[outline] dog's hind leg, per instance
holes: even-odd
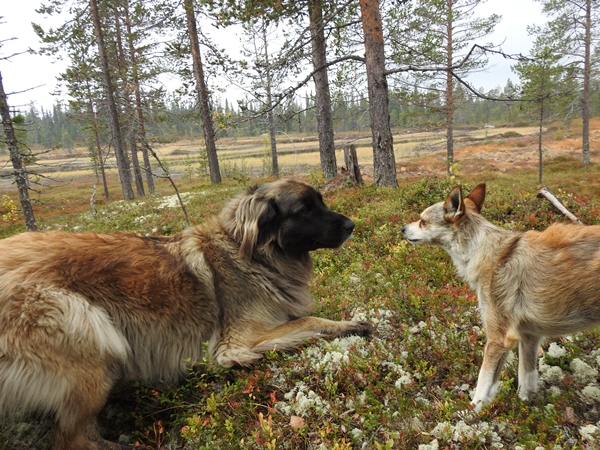
[[[104,310],[89,304],[86,299],[68,291],[26,285],[12,291],[12,297],[5,304],[0,315],[0,409],[8,414],[14,413],[21,414],[35,412],[54,415],[56,423],[54,450],[83,450],[96,449],[98,445],[88,440],[88,427],[102,407],[115,381],[125,373],[130,352],[128,343]]]
[[[57,409],[55,416],[57,423],[57,428],[54,435],[54,450],[100,450],[118,448],[100,438],[95,429],[95,418],[102,408],[114,382],[106,369],[106,367],[93,364],[79,364],[74,373],[79,373],[69,392]]]
[[[537,390],[538,381],[537,362],[538,351],[541,340],[541,337],[528,335],[522,335],[519,344],[519,366],[518,370],[519,396],[522,400],[528,402],[532,400],[534,394]]]
[[[497,393],[500,382],[500,374],[506,358],[508,350],[514,347],[517,342],[516,338],[509,333],[496,333],[486,330],[488,337],[484,352],[483,362],[479,374],[475,394],[472,402],[475,406],[475,411],[480,411],[483,405],[491,402]]]

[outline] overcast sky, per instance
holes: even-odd
[[[64,97],[54,97],[50,94],[56,90],[56,76],[68,66],[64,61],[53,62],[52,57],[23,54],[7,60],[0,60],[0,69],[5,90],[8,94],[15,93],[9,97],[9,104],[13,106],[26,105],[33,101],[37,107],[49,108],[58,100],[64,100]],[[495,33],[486,40],[498,44],[502,43],[502,50],[509,54],[527,54],[531,46],[531,39],[526,32],[526,26],[543,21],[540,4],[531,0],[490,0],[480,6],[481,16],[496,13],[503,15],[502,21],[497,25]],[[31,27],[31,22],[36,22],[47,28],[53,24],[35,12],[40,0],[21,0],[15,1],[3,0],[0,13],[3,17],[0,24],[0,42],[10,38],[18,38],[4,43],[0,53],[0,58],[32,48],[37,49],[39,45],[38,39]],[[509,76],[516,80],[509,67],[514,62],[500,57],[492,57],[490,67],[487,71],[470,76],[470,80],[476,88],[482,87],[488,90],[498,86],[504,87]]]

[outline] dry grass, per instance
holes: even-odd
[[[456,130],[455,136],[457,151],[457,161],[472,155],[503,149],[507,151],[514,149],[521,152],[534,146],[536,129],[531,127],[516,128],[480,129]],[[270,165],[270,149],[264,136],[240,138],[222,138],[217,142],[219,159],[224,173],[244,171],[254,176],[268,174]],[[92,175],[87,150],[82,148],[76,148],[69,154],[59,149],[45,153],[39,157],[37,166],[32,166],[31,169],[49,179],[41,181],[45,185],[51,185],[54,180],[65,182],[75,179]],[[287,135],[279,134],[277,143],[279,164],[282,171],[288,175],[306,175],[308,171],[318,169],[319,163],[318,140],[313,136]],[[401,166],[405,161],[420,157],[444,155],[445,130],[432,130],[430,131],[402,132],[395,134],[394,139],[395,156]],[[179,141],[171,144],[156,145],[155,150],[159,157],[168,167],[171,173],[177,175],[187,172],[200,173],[200,155],[203,145],[201,141]],[[373,154],[370,134],[347,133],[336,137],[336,157],[339,166],[343,164],[343,147],[350,143],[356,144],[359,163],[365,167],[367,178],[371,173]],[[116,176],[116,162],[111,157],[106,163],[108,176]],[[11,190],[11,184],[9,179],[0,179],[0,190]],[[566,139],[554,145],[562,151],[570,146],[571,140]],[[500,136],[510,132],[519,133],[520,138],[505,139]],[[0,174],[9,173],[9,168],[7,164]],[[435,163],[443,170],[444,164]],[[156,161],[152,161],[153,167],[157,167]]]

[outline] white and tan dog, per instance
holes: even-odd
[[[419,220],[403,227],[402,231],[408,241],[414,244],[438,245],[449,253],[459,274],[477,294],[487,339],[473,403],[478,412],[484,404],[492,401],[498,390],[500,375],[508,350],[519,344],[519,397],[525,401],[530,401],[536,391],[538,379],[536,360],[540,343],[544,337],[564,335],[600,324],[600,226],[584,226],[572,224],[554,224],[544,231],[515,232],[499,228],[480,216],[485,196],[485,184],[480,184],[465,198],[460,186],[453,189],[445,201],[437,203],[424,210]]]

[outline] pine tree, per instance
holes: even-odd
[[[123,195],[126,200],[134,199],[134,195],[131,183],[131,174],[127,157],[126,157],[116,100],[113,85],[112,77],[109,65],[105,40],[97,0],[89,0],[93,23],[95,32],[101,71],[103,75],[105,94],[105,98],[108,108],[108,113],[111,127],[114,149],[117,162]]]
[[[483,46],[473,47],[483,38],[489,35],[501,18],[497,13],[486,17],[474,17],[474,9],[486,0],[415,0],[392,8],[387,21],[394,50],[392,59],[399,67],[389,70],[403,73],[411,72],[415,85],[418,86],[417,95],[412,100],[418,103],[428,104],[431,108],[443,111],[445,115],[447,159],[447,173],[452,176],[454,161],[454,123],[456,79],[462,79],[470,72],[483,68],[488,63]],[[437,92],[442,92],[443,104],[436,103],[439,98]]]
[[[187,21],[188,34],[193,62],[193,73],[196,83],[196,88],[202,122],[209,167],[211,183],[216,184],[221,182],[221,178],[215,140],[215,136],[210,105],[209,93],[207,88],[201,56],[198,36],[197,23],[193,4],[193,0],[184,0],[184,8]]]
[[[598,2],[590,0],[573,0],[566,2],[558,0],[539,0],[543,7],[543,12],[551,17],[544,28],[532,26],[530,30],[538,36],[544,36],[547,40],[557,44],[557,51],[568,62],[576,60],[581,80],[581,107],[582,129],[582,159],[584,164],[590,164],[589,128],[592,66],[592,45],[597,42],[598,29],[595,25],[600,18],[598,14]]]
[[[545,119],[555,114],[565,114],[568,105],[573,99],[576,92],[576,85],[575,81],[576,67],[572,65],[568,66],[561,64],[561,55],[556,51],[556,47],[543,36],[539,36],[534,43],[531,58],[519,62],[512,67],[521,80],[521,97],[523,108],[532,111],[537,115],[539,127],[538,134],[538,157],[539,161],[538,184],[543,182],[543,129]]]

